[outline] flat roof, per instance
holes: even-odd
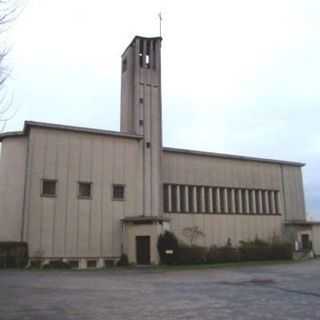
[[[288,161],[272,159],[260,158],[252,157],[248,156],[236,155],[229,154],[217,153],[202,151],[183,149],[173,148],[169,148],[167,147],[162,149],[164,152],[175,153],[189,155],[201,156],[218,158],[225,159],[232,159],[236,160],[262,162],[262,163],[275,164],[287,165],[291,166],[302,167],[306,165],[304,163]]]
[[[284,224],[288,225],[305,226],[320,225],[320,221],[301,220],[289,220],[284,222],[286,223]]]
[[[5,138],[10,137],[27,136],[29,131],[31,127],[59,130],[81,133],[95,134],[100,135],[116,137],[132,139],[136,139],[139,140],[143,138],[142,136],[128,133],[98,129],[83,127],[72,126],[57,124],[48,123],[31,121],[25,121],[23,131],[7,132],[0,134],[0,142]]]
[[[60,130],[79,133],[84,133],[123,138],[134,139],[139,140],[143,139],[143,136],[129,133],[90,128],[48,123],[32,121],[25,121],[23,131],[5,132],[0,134],[0,142],[5,138],[27,136],[29,132],[30,128],[34,127],[39,128],[49,129]],[[247,156],[217,153],[203,151],[183,149],[164,147],[162,150],[165,152],[172,153],[218,158],[225,159],[229,159],[247,161],[251,161],[272,164],[288,165],[289,166],[302,167],[306,165],[304,163],[280,160],[261,158]]]

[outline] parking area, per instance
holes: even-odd
[[[133,269],[123,270],[115,269],[103,271],[0,271],[0,319],[60,320],[69,319],[166,319],[269,319],[320,319],[320,259],[302,263],[264,266],[254,266],[182,271],[166,271],[155,269]]]

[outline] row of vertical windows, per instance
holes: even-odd
[[[49,179],[43,179],[42,182],[41,196],[44,197],[56,197],[57,195],[57,180]],[[92,183],[90,182],[78,182],[78,198],[83,199],[91,199],[92,197]],[[113,200],[124,200],[125,198],[125,185],[113,184],[113,194]]]
[[[164,211],[168,213],[172,212],[173,213],[179,212],[184,213],[218,213],[241,214],[281,214],[280,203],[280,194],[278,190],[253,189],[217,187],[182,185],[170,184],[164,184],[163,199]]]

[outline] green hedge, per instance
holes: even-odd
[[[159,252],[160,262],[163,264],[171,265],[174,264],[178,264],[179,257],[178,246],[178,241],[176,237],[172,232],[166,231],[164,233],[159,236],[157,244],[158,254]]]
[[[208,263],[212,263],[231,262],[235,262],[240,261],[240,256],[239,251],[238,249],[231,246],[222,246],[224,247],[211,246],[207,254],[206,261]]]
[[[292,259],[293,253],[293,246],[289,243],[277,240],[278,241],[272,241],[271,243],[265,242],[259,239],[255,239],[254,241],[242,241],[239,248],[240,256],[241,260],[246,261],[272,260],[281,260]]]
[[[28,262],[28,246],[26,242],[0,242],[0,269],[7,268],[25,268]]]
[[[178,243],[178,241],[174,234],[170,232],[166,232],[158,238],[158,248],[160,259],[162,264],[179,264],[183,265],[192,264],[217,263],[247,261],[278,260],[291,260],[293,257],[293,247],[290,243],[278,240],[274,240],[269,243],[258,238],[252,241],[241,241],[239,247],[233,247],[229,238],[226,245],[221,247],[215,246],[211,246],[209,249],[202,246],[189,246],[183,243]],[[167,255],[165,250],[171,250],[174,254]]]
[[[179,244],[178,251],[178,264],[186,265],[187,264],[201,264],[206,262],[206,257],[208,249],[206,247],[196,246],[188,246],[183,244]]]

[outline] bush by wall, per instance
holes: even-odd
[[[176,237],[172,232],[166,231],[162,234],[161,233],[158,239],[157,246],[157,247],[161,263],[170,265],[179,263],[178,262],[179,253],[178,250],[178,241]]]
[[[292,259],[293,253],[293,247],[290,243],[278,240],[273,241],[270,243],[261,240],[257,238],[253,241],[242,241],[239,248],[240,256],[241,260],[246,261],[269,260],[281,260]]]
[[[179,244],[178,251],[178,263],[183,265],[190,264],[198,264],[205,263],[206,261],[206,257],[208,249],[206,247],[196,246],[188,246],[184,244]]]
[[[228,241],[226,245],[222,247],[212,246],[209,249],[206,258],[206,262],[209,263],[233,262],[241,261],[240,260],[240,254],[238,248],[233,247],[229,241]]]
[[[129,264],[128,256],[126,254],[122,254],[120,257],[119,261],[117,262],[117,266],[128,266]]]
[[[26,242],[0,242],[0,269],[3,268],[25,268],[28,262],[28,246]]]

